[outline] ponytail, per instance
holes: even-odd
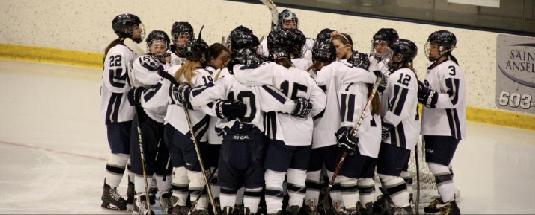
[[[181,77],[183,77],[190,85],[192,84],[192,80],[195,74],[194,73],[195,70],[202,67],[202,65],[201,63],[197,61],[193,61],[187,60],[180,68],[180,69],[175,72],[175,79],[179,82],[181,82]]]
[[[114,40],[105,48],[103,59],[103,65],[105,61],[106,60],[106,56],[111,48],[115,46],[120,44],[124,44],[124,38],[118,38]]]

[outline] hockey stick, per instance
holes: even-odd
[[[418,215],[419,213],[420,192],[420,177],[419,162],[418,149],[419,151],[418,142],[415,147],[415,162],[416,170],[415,168],[416,174],[416,184],[417,182],[416,191],[415,210],[415,214]]]
[[[215,215],[219,214],[216,208],[215,201],[210,188],[209,178],[208,178],[206,169],[205,169],[203,161],[201,156],[200,149],[197,142],[194,130],[193,129],[191,119],[189,114],[189,110],[187,109],[186,105],[182,105],[184,109],[189,128],[189,129],[191,133],[191,139],[193,142],[196,153],[203,175],[206,185],[209,198],[212,205],[212,210]],[[199,196],[201,195],[200,193]]]
[[[189,211],[188,214],[191,214],[193,210],[195,210],[197,204],[202,195],[201,195],[208,187],[209,186],[205,186],[200,190],[199,194],[193,202],[192,206]],[[208,179],[210,182],[213,178],[216,170],[215,168],[214,171],[210,171],[210,175],[209,175]]]
[[[359,129],[366,116],[366,112],[372,101],[382,80],[382,77],[378,77],[376,81],[373,86],[371,94],[369,97],[359,118],[351,131],[351,135],[352,135],[356,136]],[[331,178],[331,180],[327,189],[327,196],[334,184],[335,180],[339,173],[348,154],[348,152],[344,151],[339,161]]]
[[[152,211],[149,196],[148,187],[149,185],[147,177],[145,162],[144,152],[142,140],[142,133],[140,128],[139,113],[138,108],[136,108],[136,112],[135,116],[137,122],[136,127],[138,134],[138,143],[140,150],[142,171],[144,179],[145,185],[145,199],[146,205],[150,214]]]
[[[271,30],[276,30],[278,27],[279,20],[278,19],[279,14],[276,6],[273,2],[272,0],[259,0],[266,6],[267,6],[271,13],[272,18],[271,23]]]

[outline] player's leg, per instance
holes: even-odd
[[[287,210],[289,214],[295,215],[300,211],[304,201],[306,189],[306,169],[308,165],[310,157],[311,146],[296,146],[293,155],[290,167],[287,171],[287,184],[289,196],[289,200],[288,204],[289,208]]]
[[[245,143],[237,143],[239,144],[247,146],[249,160],[244,176],[244,181],[245,189],[243,202],[245,211],[245,214],[254,214],[258,213],[258,210],[263,188],[265,184],[264,177],[264,162],[266,146],[266,139],[260,130],[255,128],[250,131],[248,135],[251,141],[245,141]]]
[[[172,185],[171,176],[172,169],[169,152],[167,145],[163,140],[163,135],[164,127],[162,123],[158,130],[160,137],[160,143],[158,148],[158,152],[156,158],[156,167],[155,171],[156,175],[156,183],[158,190],[157,196],[159,197],[159,201],[160,207],[164,213],[171,213],[172,206],[172,202],[171,197],[172,196],[171,189]]]
[[[335,145],[331,145],[333,146],[328,146],[327,151],[325,166],[326,166],[329,182],[331,180],[337,165],[339,162],[343,152]],[[332,204],[334,208],[335,209],[339,210],[343,205],[342,194],[341,179],[336,179],[338,180],[335,180],[329,194],[332,200]]]
[[[130,151],[130,136],[131,120],[126,122],[118,123],[106,123],[108,141],[111,151],[111,155],[106,165],[106,172],[103,187],[103,193],[101,198],[102,202],[101,206],[105,208],[119,210],[127,210],[127,201],[125,201],[117,191],[117,188],[124,174],[128,162]]]
[[[218,170],[218,180],[217,182],[220,189],[219,200],[220,198],[220,209],[224,215],[230,214],[234,214],[234,208],[236,201],[236,197],[238,189],[242,186],[243,182],[243,177],[242,179],[243,172],[232,165],[235,153],[235,148],[237,144],[233,143],[231,135],[224,135],[219,155]]]
[[[349,215],[356,214],[360,213],[359,207],[357,207],[357,203],[359,199],[358,180],[361,177],[366,160],[369,157],[361,155],[358,150],[352,155],[348,155],[340,171],[340,176],[335,180],[340,180],[342,200],[342,207],[338,209],[340,214],[345,214]]]
[[[310,157],[314,159],[309,159],[309,163],[307,168],[306,179],[306,183],[305,181],[306,186],[305,201],[305,210],[309,214],[315,214],[318,209],[320,193],[322,188],[323,188],[322,181],[321,171],[323,167],[324,163],[325,152],[326,152],[325,147],[320,147],[322,148],[311,149],[311,153]]]
[[[187,174],[189,182],[190,201],[195,207],[192,212],[196,214],[201,214],[208,213],[208,200],[206,187],[206,182],[203,174],[201,168],[195,148],[194,142],[189,139],[181,143],[181,150],[183,154],[184,159],[186,163]],[[208,144],[204,143],[198,142],[200,148],[202,144]]]
[[[147,203],[148,199],[145,189],[147,185],[145,181],[143,170],[143,164],[141,160],[141,154],[139,142],[139,138],[137,128],[137,120],[134,120],[132,128],[131,149],[131,155],[130,157],[132,169],[135,174],[134,185],[136,191],[134,211],[142,213],[148,213]],[[155,172],[155,161],[157,150],[157,146],[160,138],[158,135],[156,130],[159,123],[147,117],[144,112],[140,111],[138,115],[139,123],[139,127],[141,131],[142,145],[144,154],[144,165],[147,178],[147,182],[150,182]]]
[[[383,194],[387,197],[386,199],[390,201],[390,205],[393,207],[392,211],[411,211],[409,199],[409,193],[408,193],[405,181],[399,176],[405,164],[410,156],[410,150],[398,147],[394,145],[382,142],[379,154],[377,169],[382,184]]]
[[[171,181],[171,192],[172,214],[186,214],[190,210],[187,208],[188,186],[189,181],[188,180],[187,173],[183,156],[179,146],[187,137],[183,135],[170,124],[164,124],[164,134],[163,138],[164,142],[168,149],[171,163],[172,170]]]
[[[366,214],[370,214],[373,210],[373,205],[375,201],[375,194],[376,196],[375,187],[375,182],[374,178],[377,162],[377,158],[366,157],[364,163],[361,176],[358,181],[357,184],[359,191],[359,197],[361,208],[361,213]]]
[[[438,204],[443,203],[444,205],[442,210],[447,211],[452,214],[459,214],[460,210],[455,201],[455,192],[456,192],[453,180],[453,174],[449,166],[456,150],[459,140],[449,136],[424,136],[425,146],[425,156],[429,169],[434,176],[440,198],[441,201],[433,201],[428,207],[423,208],[427,212],[439,211]]]
[[[266,170],[264,174],[265,185],[266,187],[265,194],[265,198],[267,209],[267,214],[274,214],[282,212],[284,192],[283,191],[283,184],[286,178],[286,172],[290,166],[291,158],[291,154],[290,147],[287,147],[283,141],[268,140],[269,141],[266,147],[267,148],[266,153],[265,162],[264,166]]]

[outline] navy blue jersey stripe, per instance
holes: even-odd
[[[451,135],[452,137],[456,137],[456,131],[455,124],[453,116],[452,109],[445,109],[448,121],[449,127],[450,127]]]
[[[393,113],[398,116],[400,116],[401,112],[402,111],[405,104],[406,98],[408,93],[408,89],[407,88],[403,88],[402,90],[401,88],[399,99],[396,103],[394,109]]]
[[[456,129],[456,134],[457,134],[456,138],[457,140],[461,140],[462,138],[460,124],[460,122],[458,114],[457,109],[453,109],[453,118],[455,123]]]
[[[402,148],[406,148],[406,139],[404,131],[403,123],[399,123],[396,129],[397,131],[398,136],[399,134],[399,146]]]
[[[281,94],[276,91],[275,89],[270,86],[266,85],[264,85],[261,87],[265,90],[277,100],[282,103],[284,103],[286,102],[286,98]]]
[[[395,102],[396,102],[398,95],[399,89],[400,91],[400,86],[398,85],[394,85],[394,91],[392,95],[393,95],[390,101],[389,102],[388,109],[391,110],[392,110],[393,107]]]

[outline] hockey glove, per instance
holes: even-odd
[[[435,91],[430,89],[430,88],[420,81],[418,81],[418,101],[428,108],[435,108],[438,100],[438,93]]]
[[[297,99],[293,100],[295,103],[296,104],[295,108],[291,114],[291,115],[304,118],[308,116],[310,114],[312,107],[312,105],[309,100],[305,99],[307,98],[298,97]]]
[[[378,91],[378,92],[382,93],[386,88],[387,84],[387,80],[388,76],[384,75],[381,71],[377,70],[373,71],[373,72],[377,79],[381,78],[381,80],[377,89]]]
[[[157,71],[158,75],[165,79],[169,80],[172,83],[177,85],[179,84],[177,80],[170,74],[166,71],[164,69],[162,66],[160,66]]]
[[[216,104],[216,114],[218,118],[231,120],[239,118],[245,116],[246,110],[246,105],[240,101],[238,100],[219,100]]]
[[[358,152],[358,147],[359,139],[357,131],[353,128],[348,126],[344,126],[339,128],[337,132],[335,134],[337,141],[337,145],[343,150],[349,153],[349,155],[353,155],[357,150]]]
[[[383,122],[382,124],[382,128],[381,141],[384,142],[390,137],[391,132],[393,132],[394,128],[394,126],[393,125],[389,123]]]
[[[127,95],[128,100],[131,105],[132,106],[136,106],[141,105],[141,99],[142,93],[144,89],[142,88],[131,88]]]
[[[174,100],[179,103],[186,106],[187,107],[191,107],[190,101],[190,97],[191,87],[187,84],[179,84],[177,85],[173,85],[172,89],[173,99]]]

